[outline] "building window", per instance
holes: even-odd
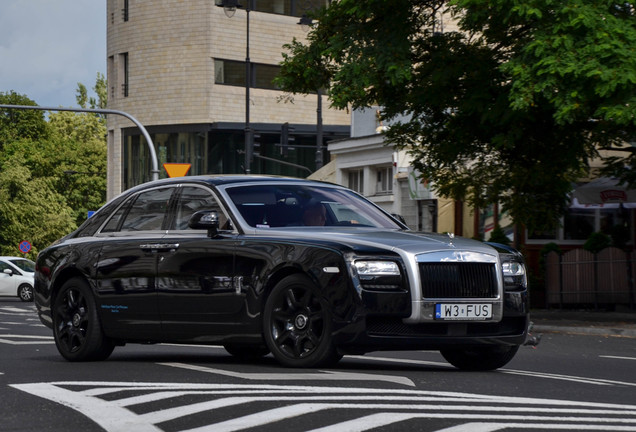
[[[377,169],[376,173],[377,177],[376,186],[376,194],[392,194],[393,176],[393,170],[391,166],[387,167],[382,167]]]
[[[244,4],[248,5],[251,10],[268,13],[300,17],[304,14],[308,14],[321,8],[328,5],[328,0],[265,0],[245,0]]]
[[[348,187],[353,190],[361,194],[365,191],[363,189],[364,172],[361,168],[356,170],[350,170],[348,173]]]
[[[122,17],[124,22],[127,22],[129,19],[129,0],[123,0]]]
[[[245,75],[246,71],[245,62],[232,60],[214,59],[215,71],[215,84],[221,84],[245,87]],[[281,69],[279,66],[254,63],[250,63],[251,69],[251,83],[250,87],[274,90],[278,90],[273,81]]]
[[[129,97],[129,58],[128,53],[124,53],[119,55],[119,76],[121,84],[122,92],[123,97]]]

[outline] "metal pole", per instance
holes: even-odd
[[[73,108],[51,107],[20,105],[6,105],[0,104],[0,108],[17,109],[27,109],[47,111],[60,111],[83,112],[103,114],[112,114],[124,116],[133,122],[140,130],[147,142],[151,160],[151,168],[152,180],[157,180],[159,176],[158,162],[153,142],[144,126],[135,118],[131,115],[123,111],[106,109],[95,109]]]
[[[250,38],[249,32],[250,20],[250,9],[248,5],[246,9],[246,57],[245,61],[246,65],[245,104],[245,162],[245,174],[251,174],[251,162],[253,149],[252,144],[252,132],[250,122],[250,97],[251,75],[251,67],[249,50]]]
[[[322,94],[320,88],[317,91],[317,123],[316,146],[316,156],[315,160],[316,166],[316,170],[320,169],[323,165],[323,153],[322,149],[323,145],[323,136],[322,113]]]

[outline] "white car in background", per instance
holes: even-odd
[[[33,289],[34,281],[35,263],[28,259],[18,257],[0,256],[0,296],[18,296],[23,302],[33,301]]]

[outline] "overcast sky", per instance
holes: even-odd
[[[28,97],[41,106],[77,107],[75,97],[78,82],[84,84],[89,91],[89,95],[94,96],[93,89],[98,71],[106,76],[106,0],[0,0],[0,92],[6,93],[12,90]]]

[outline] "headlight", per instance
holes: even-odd
[[[361,284],[364,289],[374,291],[393,291],[403,288],[403,283],[400,268],[397,262],[378,260],[356,260],[353,264]]]
[[[523,263],[516,261],[504,261],[502,264],[502,269],[504,281],[504,286],[506,290],[519,290],[527,288],[527,278],[525,265]]]
[[[525,267],[522,263],[513,261],[507,262],[502,262],[502,269],[505,276],[521,276],[525,275]]]
[[[397,263],[390,261],[355,261],[354,265],[357,271],[360,276],[399,276],[400,272]]]

